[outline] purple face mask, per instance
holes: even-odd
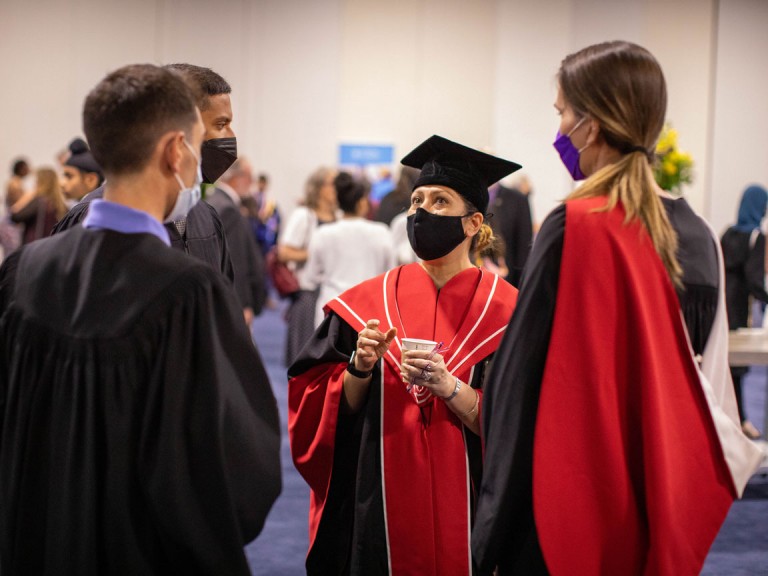
[[[574,180],[582,180],[586,177],[581,170],[579,163],[580,153],[586,146],[581,149],[577,149],[571,141],[570,136],[584,121],[587,117],[583,117],[573,128],[569,133],[565,135],[561,134],[558,129],[556,138],[553,145],[558,152],[564,165],[568,170]]]

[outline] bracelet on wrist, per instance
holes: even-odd
[[[477,410],[477,409],[479,405],[479,393],[475,389],[476,398],[473,406],[469,411],[465,412],[460,415],[461,418],[464,418],[470,415]]]
[[[456,384],[454,389],[452,393],[448,396],[443,398],[444,401],[448,401],[451,400],[455,397],[456,397],[460,390],[462,386],[462,382],[460,381],[458,377],[455,377]]]

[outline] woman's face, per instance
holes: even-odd
[[[583,122],[577,128],[577,125],[582,118],[578,116],[562,94],[562,90],[558,88],[557,97],[554,106],[560,118],[560,123],[559,130],[562,135],[570,135],[571,141],[576,148],[580,149],[586,145],[586,139],[588,131],[586,129],[588,122]]]
[[[463,197],[454,190],[448,187],[440,185],[426,185],[416,188],[411,195],[411,204],[408,213],[410,215],[415,213],[418,208],[422,208],[433,214],[448,216],[462,216],[466,214],[466,207]]]

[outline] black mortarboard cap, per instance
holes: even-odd
[[[83,172],[87,173],[91,172],[96,173],[103,177],[103,173],[100,166],[95,160],[90,151],[86,142],[80,138],[76,138],[70,142],[69,146],[70,156],[63,164],[77,168]]]
[[[482,213],[486,212],[489,200],[488,188],[499,180],[521,168],[519,164],[493,156],[446,139],[434,134],[405,156],[400,162],[404,165],[420,169],[421,173],[413,188],[426,185],[442,185],[453,189],[469,201]]]

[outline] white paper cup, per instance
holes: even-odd
[[[401,338],[403,350],[410,350],[431,351],[435,348],[437,344],[435,341],[412,338]]]

